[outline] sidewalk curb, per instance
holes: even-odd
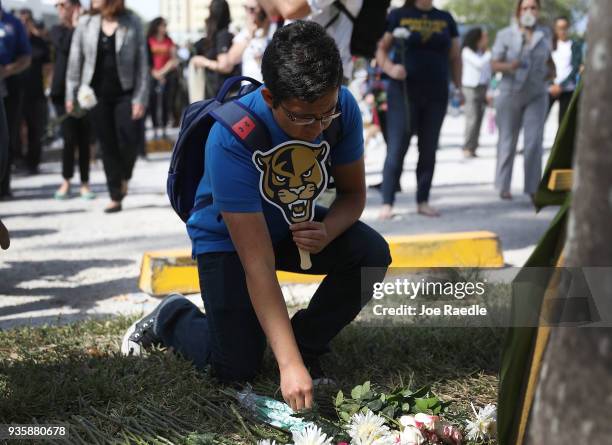
[[[394,236],[386,237],[390,247],[393,260],[392,267],[483,267],[492,268],[505,266],[499,237],[495,233],[483,231],[481,232],[469,232],[407,236]],[[173,292],[188,294],[200,292],[196,263],[192,258],[189,249],[144,252],[138,286],[142,291],[155,296],[161,296]],[[295,284],[319,283],[325,276],[277,272],[280,285]]]

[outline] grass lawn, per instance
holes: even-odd
[[[250,444],[267,437],[285,442],[290,439],[288,435],[250,420],[231,397],[207,375],[196,371],[188,362],[163,351],[156,351],[143,358],[125,358],[118,354],[121,337],[133,319],[120,318],[104,321],[87,321],[68,325],[0,331],[0,423],[63,424],[69,426],[70,443],[93,444],[113,443],[206,444]],[[441,399],[454,401],[445,418],[460,425],[471,413],[470,401],[478,406],[496,402],[499,362],[503,330],[483,328],[375,328],[355,323],[344,330],[332,345],[334,352],[325,357],[322,365],[346,393],[355,386],[369,380],[375,388],[385,390],[401,385],[415,387],[429,385]],[[280,398],[277,369],[272,356],[267,352],[261,378],[252,385],[257,393]],[[332,398],[338,390],[334,389],[315,393],[322,414],[334,417]]]

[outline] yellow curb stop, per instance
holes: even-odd
[[[503,267],[504,263],[500,239],[495,233],[483,231],[481,232],[469,232],[386,237],[393,260],[392,267],[426,268],[433,267],[479,267],[490,268]],[[143,292],[156,296],[162,296],[174,292],[189,294],[200,292],[196,261],[191,258],[191,251],[186,249],[145,252],[143,257],[139,282],[139,287]],[[290,273],[279,271],[277,275],[281,285],[292,284],[306,284],[320,282],[325,276]]]

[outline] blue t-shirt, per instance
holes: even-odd
[[[0,21],[0,65],[6,65],[14,62],[18,57],[31,54],[31,48],[26,31],[20,20],[13,15],[2,10]]]
[[[221,212],[250,213],[263,212],[273,244],[279,241],[289,234],[289,227],[281,211],[263,198],[260,193],[260,172],[252,160],[253,153],[246,148],[225,128],[217,122],[212,128],[207,139],[205,151],[205,173],[199,185],[196,196],[196,204],[212,195],[212,204],[194,213],[188,221],[187,227],[192,243],[192,252],[194,256],[204,253],[236,251],[221,215]],[[339,96],[339,105],[342,133],[340,141],[332,148],[329,156],[332,167],[350,163],[362,158],[364,150],[363,129],[360,111],[355,99],[347,89],[342,86]],[[286,134],[277,124],[270,109],[264,101],[259,88],[239,100],[256,114],[267,127],[274,147],[293,139]],[[316,141],[306,141],[316,143],[323,142],[320,136]]]
[[[407,84],[409,92],[419,94],[438,99],[447,97],[450,76],[449,55],[452,39],[459,36],[457,25],[450,13],[434,8],[429,11],[424,11],[414,7],[402,7],[391,11],[387,19],[387,31],[392,34],[398,28],[405,28],[410,31],[410,35],[403,45],[400,39],[394,39],[394,62],[404,64],[407,72]],[[404,49],[405,58],[402,58],[402,45]]]

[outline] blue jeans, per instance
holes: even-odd
[[[388,89],[387,136],[387,154],[384,165],[382,189],[383,203],[393,205],[395,200],[395,195],[403,169],[404,159],[410,144],[410,140],[413,134],[417,134],[419,156],[416,169],[417,183],[417,192],[416,197],[417,203],[428,202],[435,166],[436,156],[441,128],[445,117],[448,103],[447,94],[443,94],[441,98],[432,98],[425,94],[420,94],[416,91],[408,92],[409,120],[406,114],[405,95],[401,81],[391,80]]]
[[[206,315],[189,301],[180,301],[168,304],[159,314],[157,332],[164,344],[173,348],[200,369],[210,365],[216,377],[223,381],[239,381],[250,380],[258,373],[266,345],[266,339],[250,300],[243,267],[236,252],[206,253],[198,256],[198,271]],[[313,296],[307,308],[296,312],[291,321],[298,346],[305,362],[329,351],[328,343],[353,320],[371,297],[373,283],[382,280],[391,261],[388,245],[382,236],[362,222],[356,222],[318,254],[312,256],[312,269],[306,272],[301,271],[298,250],[290,236],[274,245],[277,269],[291,272],[327,275]],[[326,209],[317,208],[315,219],[322,222]],[[377,268],[366,274],[362,277],[361,270],[365,267]]]

